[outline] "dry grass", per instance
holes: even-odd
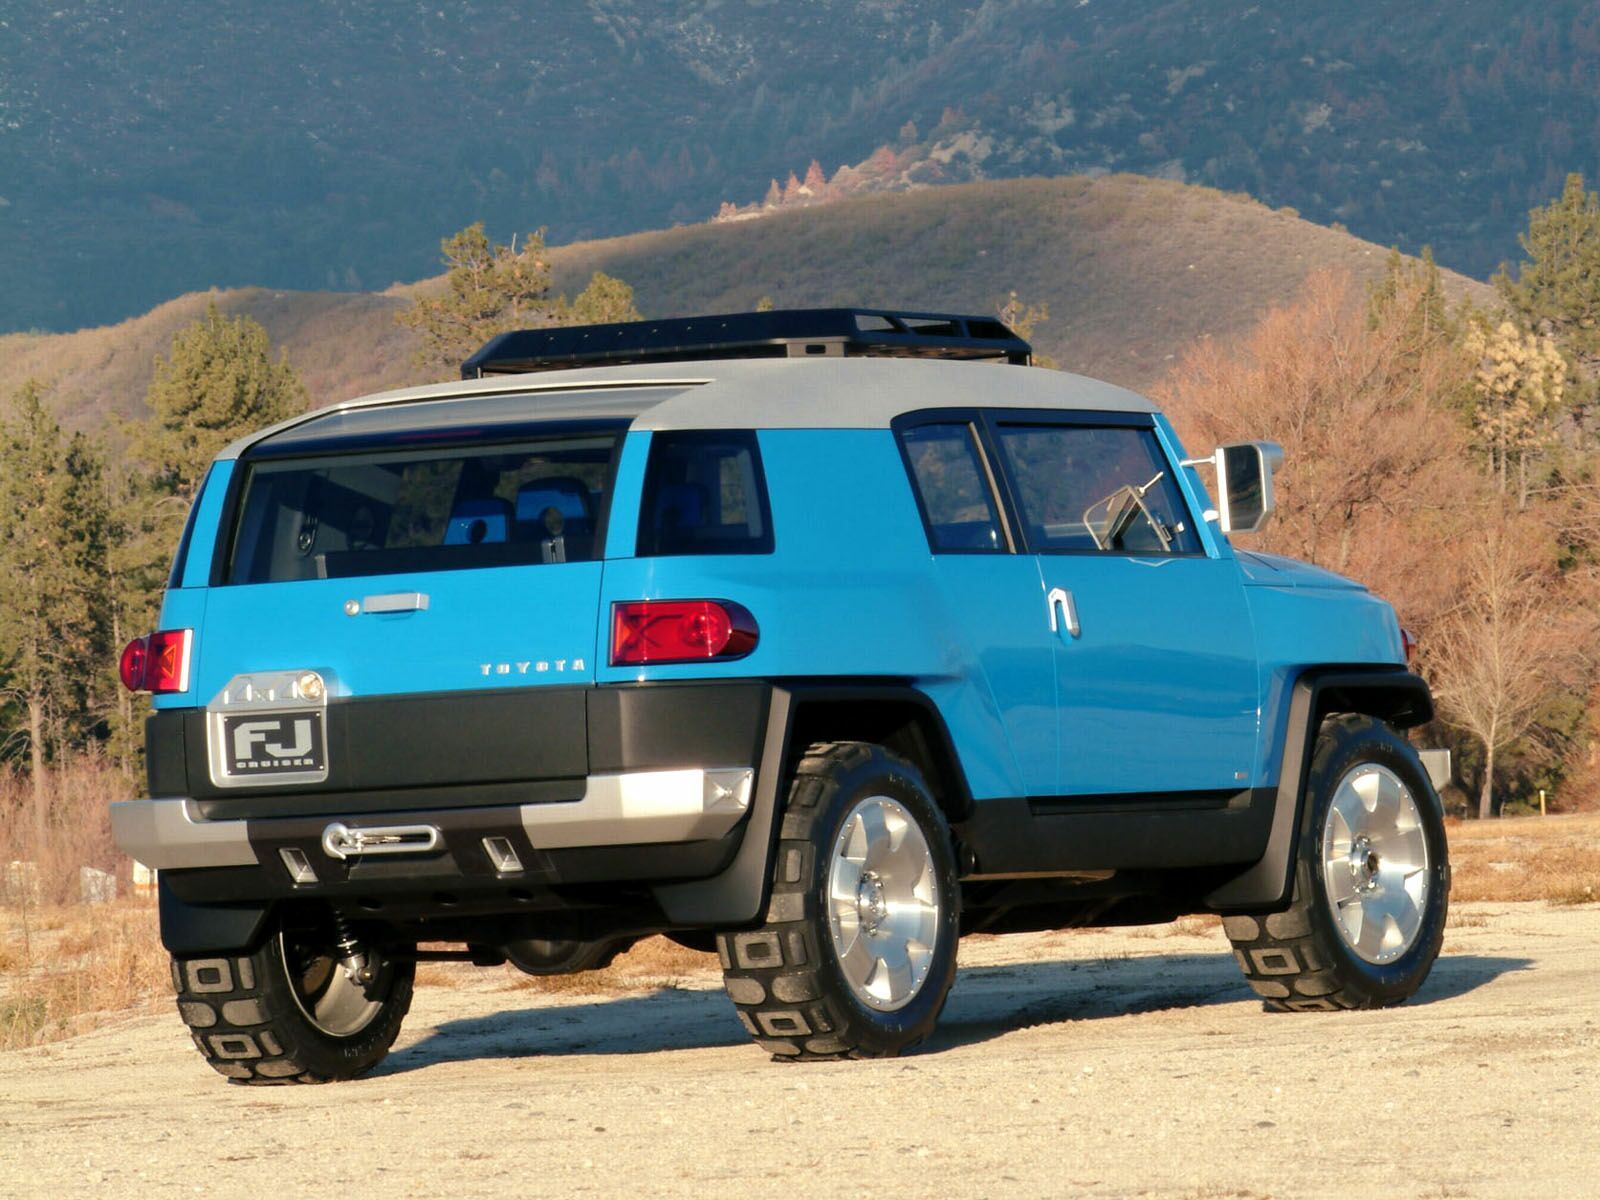
[[[690,950],[664,937],[652,937],[640,941],[603,969],[568,975],[546,976],[529,976],[508,967],[512,989],[567,994],[600,995],[682,988],[697,983],[716,983],[720,969],[716,954]]]
[[[1516,817],[1494,820],[1452,823],[1448,831],[1453,872],[1452,899],[1456,901],[1516,901],[1545,900],[1555,904],[1580,904],[1600,902],[1600,812],[1542,817]]]
[[[117,903],[47,910],[48,921],[38,922],[23,908],[11,906],[0,911],[0,1051],[32,1046],[71,1036],[148,1008],[172,995],[166,957],[159,944],[155,906],[148,900],[124,900]]]
[[[80,756],[65,767],[47,770],[45,780],[47,815],[42,838],[34,826],[34,793],[28,774],[0,766],[0,906],[17,906],[25,900],[46,910],[45,919],[57,919],[54,908],[82,899],[81,868],[89,867],[116,875],[118,896],[127,893],[131,862],[116,850],[111,834],[109,803],[133,795],[134,785],[103,756]]]

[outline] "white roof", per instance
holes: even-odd
[[[1026,408],[1151,413],[1157,410],[1147,398],[1114,385],[1069,373],[1011,365],[878,357],[744,359],[586,368],[458,381],[396,390],[354,399],[307,413],[233,443],[218,457],[234,458],[258,441],[295,431],[285,442],[337,434],[357,427],[376,433],[426,426],[499,420],[625,418],[638,430],[755,428],[760,429],[886,428],[895,417],[917,410],[950,407]]]

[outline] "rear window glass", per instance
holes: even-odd
[[[926,522],[931,549],[942,552],[998,552],[1006,549],[990,487],[984,473],[970,425],[952,422],[917,426],[903,431],[902,441]]]
[[[245,584],[496,566],[588,561],[600,555],[600,516],[612,474],[618,434],[598,433],[489,446],[397,450],[254,462],[248,468],[226,574],[227,583]]]
[[[643,492],[636,555],[661,556],[770,553],[774,546],[767,496],[756,437],[752,431],[659,432],[653,436]]]

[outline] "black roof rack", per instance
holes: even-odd
[[[514,331],[493,338],[462,364],[463,379],[583,366],[763,357],[831,357],[868,355],[1002,361],[1026,366],[1031,360],[1031,346],[994,317],[839,308],[785,310]]]

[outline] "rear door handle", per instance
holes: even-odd
[[[1047,596],[1051,632],[1058,633],[1063,621],[1069,637],[1076,638],[1080,636],[1081,631],[1073,595],[1066,589],[1058,587],[1050,590]],[[1058,622],[1057,611],[1059,606],[1062,616],[1062,622]]]
[[[427,594],[418,592],[404,592],[366,596],[359,603],[354,600],[346,601],[345,610],[348,615],[353,616],[364,613],[374,614],[425,611],[429,608],[429,598]]]

